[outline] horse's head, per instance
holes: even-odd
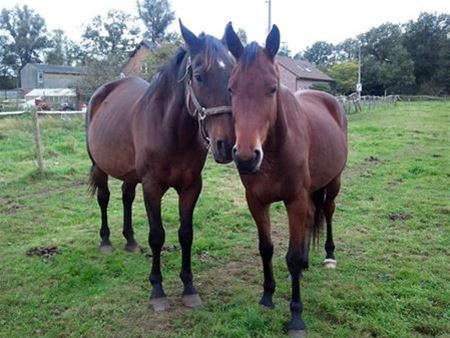
[[[232,159],[232,148],[235,142],[231,110],[231,101],[229,93],[227,89],[229,77],[234,64],[234,60],[228,51],[223,41],[217,39],[209,35],[201,34],[197,37],[180,22],[181,33],[186,45],[189,58],[187,62],[187,85],[188,109],[196,115],[200,122],[200,131],[205,139],[210,142],[214,159],[220,163],[229,163]]]
[[[275,124],[277,111],[277,93],[279,89],[279,75],[274,60],[280,45],[280,32],[275,24],[266,39],[265,48],[261,48],[257,43],[253,42],[244,48],[239,38],[229,23],[226,30],[226,40],[229,49],[236,59],[236,65],[232,72],[229,83],[229,90],[232,94],[232,107],[235,123],[236,143],[233,149],[233,158],[240,173],[253,173],[259,170],[263,157],[263,146],[267,138],[269,131]]]

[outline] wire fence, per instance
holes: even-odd
[[[450,96],[440,96],[418,95],[397,95],[379,96],[375,96],[365,95],[358,98],[358,94],[354,93],[348,96],[336,96],[337,100],[342,104],[347,113],[356,113],[362,111],[369,111],[375,108],[386,107],[394,105],[398,102],[406,102],[429,101],[446,101],[450,100]]]

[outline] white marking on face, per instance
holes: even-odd
[[[218,58],[217,62],[220,68],[225,69],[225,64],[223,60],[219,59]]]

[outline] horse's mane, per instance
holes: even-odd
[[[261,48],[257,42],[252,42],[246,46],[245,47],[242,54],[241,58],[243,62],[244,67],[247,67],[251,65],[255,60],[258,53],[261,49]]]

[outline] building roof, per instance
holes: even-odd
[[[76,92],[75,89],[69,88],[40,88],[38,89],[34,89],[25,95],[25,98],[28,99],[36,97],[72,97],[76,96]]]
[[[41,71],[48,73],[70,74],[77,74],[75,75],[84,74],[85,70],[81,67],[62,66],[58,65],[53,65],[37,63],[32,63],[29,65],[31,65]]]
[[[144,47],[150,50],[154,50],[159,48],[160,46],[158,43],[154,42],[144,39],[139,43],[130,55],[130,58],[132,58],[141,47]]]
[[[313,64],[306,61],[301,60],[297,60],[287,57],[278,55],[276,58],[279,64],[292,73],[298,78],[323,81],[326,82],[334,82],[334,80],[329,76],[316,68]]]

